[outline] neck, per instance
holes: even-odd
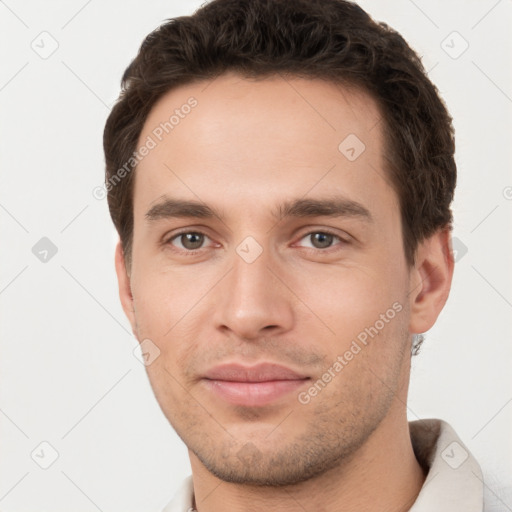
[[[342,510],[346,512],[408,511],[414,502],[425,480],[425,475],[414,454],[410,438],[409,429],[403,403],[397,398],[388,414],[364,445],[347,460],[341,461],[339,465],[319,476],[295,485],[280,487],[267,487],[235,484],[222,481],[210,473],[193,453],[190,454],[194,486],[195,509],[199,512],[218,512],[229,510],[233,512],[250,510],[257,511],[279,510],[281,512],[302,512],[306,510]],[[393,413],[401,413],[402,417],[398,418]]]

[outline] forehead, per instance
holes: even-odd
[[[269,199],[286,196],[302,196],[314,188],[316,194],[342,187],[341,193],[356,196],[364,191],[368,200],[372,201],[372,191],[388,186],[383,167],[383,147],[380,110],[371,96],[359,90],[321,80],[274,76],[262,79],[249,79],[230,72],[215,79],[181,86],[165,94],[153,107],[145,123],[137,147],[152,147],[139,162],[135,175],[135,211],[139,202],[145,209],[164,194],[173,193],[206,201],[230,198],[233,205],[239,197],[240,204],[264,196]]]

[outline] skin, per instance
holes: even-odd
[[[135,178],[133,251],[129,267],[119,245],[115,256],[121,301],[138,340],[151,339],[161,353],[147,368],[149,379],[164,414],[188,447],[193,472],[195,507],[199,512],[265,510],[296,511],[310,510],[379,511],[409,510],[426,478],[412,451],[406,414],[412,334],[430,330],[448,297],[453,270],[449,229],[442,229],[419,245],[414,266],[408,266],[404,254],[398,199],[386,176],[380,109],[366,93],[317,80],[275,77],[252,81],[229,72],[213,81],[182,86],[167,93],[152,109],[140,137],[140,143],[192,95],[199,103],[138,165]],[[234,406],[211,392],[201,377],[207,369],[226,361],[249,365],[264,361],[282,364],[309,377],[302,387],[265,406]],[[305,392],[350,348],[352,341],[397,302],[403,308],[307,404],[299,403],[298,392]],[[273,217],[281,203],[298,199],[324,199],[337,196],[360,204],[370,215]],[[177,217],[161,215],[149,220],[146,213],[168,198],[198,201],[213,208],[223,218]],[[355,161],[349,161],[337,148],[348,134],[355,134],[367,147]],[[235,249],[250,235],[263,252],[250,264]],[[205,234],[194,239],[197,249],[184,237],[174,236],[181,230]],[[336,236],[321,238],[326,230]]]

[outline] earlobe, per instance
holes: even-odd
[[[409,293],[411,313],[410,330],[411,334],[419,334],[428,331],[435,323],[447,300],[451,286],[454,267],[454,263],[451,245],[451,232],[449,227],[439,231],[418,245],[416,263],[412,271],[411,282],[411,289]]]
[[[133,299],[131,288],[130,278],[127,271],[126,264],[121,242],[118,242],[115,253],[115,265],[118,282],[118,286],[120,299],[123,309],[131,325],[133,333],[137,338],[136,329],[135,314],[134,310]]]

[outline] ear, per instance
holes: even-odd
[[[135,318],[135,313],[130,283],[130,278],[126,267],[126,263],[121,243],[122,242],[118,242],[115,253],[115,265],[118,282],[120,300],[124,311],[132,327],[132,331],[137,339],[136,321]]]
[[[426,332],[433,326],[446,302],[450,291],[454,268],[454,261],[451,242],[451,228],[444,228],[419,244],[416,254],[416,261],[414,266],[411,270],[411,289],[409,294],[411,313],[409,330],[411,334],[420,334]]]

